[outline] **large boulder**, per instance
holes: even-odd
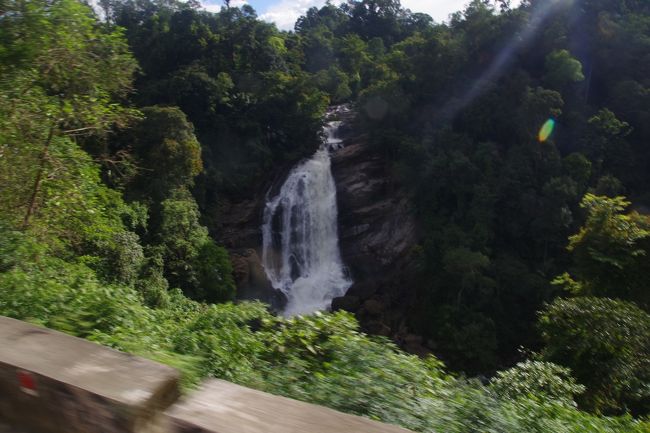
[[[238,250],[231,252],[231,259],[233,266],[233,272],[237,288],[237,298],[243,300],[259,300],[268,304],[275,309],[281,309],[286,303],[286,297],[282,292],[274,288],[268,278],[262,265],[261,260],[256,250],[251,248],[251,249]]]

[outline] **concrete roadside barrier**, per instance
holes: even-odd
[[[171,433],[409,433],[402,428],[339,412],[328,408],[262,392],[220,380],[209,380],[201,388],[169,409],[168,414]]]
[[[161,412],[179,397],[179,374],[175,369],[58,332],[5,317],[0,317],[0,421],[37,433],[148,433],[157,428]]]
[[[175,369],[58,332],[0,316],[0,433],[409,433],[402,428],[343,413],[324,407],[274,395],[215,379],[206,381],[200,388],[179,400],[179,374]]]

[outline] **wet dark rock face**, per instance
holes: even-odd
[[[402,189],[392,181],[385,161],[374,152],[363,137],[347,137],[345,147],[334,154],[332,161],[332,168],[337,187],[340,244],[343,260],[350,272],[354,282],[345,296],[335,299],[332,306],[334,310],[341,309],[355,313],[365,331],[373,334],[389,336],[399,342],[407,332],[405,324],[414,293],[414,264],[412,252],[417,242],[417,226],[409,199]]]
[[[344,261],[353,272],[354,279],[360,283],[392,271],[399,262],[408,255],[416,241],[416,226],[408,199],[399,188],[392,184],[381,159],[373,154],[364,142],[360,141],[349,145],[336,153],[333,158],[332,165],[337,187],[339,214],[339,237]]]
[[[264,208],[266,201],[266,193],[289,169],[282,169],[275,173],[267,183],[261,183],[254,196],[236,198],[223,203],[219,209],[218,226],[213,228],[214,235],[228,250],[230,254],[235,282],[237,286],[237,300],[259,300],[270,305],[275,310],[281,310],[286,302],[286,296],[280,291],[273,288],[265,273],[261,260],[262,250],[262,239],[261,226]]]
[[[280,291],[273,288],[270,281],[267,277],[260,258],[256,250],[252,248],[235,250],[231,252],[231,259],[233,267],[233,272],[237,286],[237,298],[243,300],[260,300],[268,304],[275,310],[280,310],[286,302],[286,296]]]

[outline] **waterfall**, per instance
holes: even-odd
[[[288,297],[284,313],[288,316],[311,313],[329,308],[334,297],[344,295],[352,282],[346,274],[341,258],[338,239],[336,189],[331,170],[330,151],[339,148],[343,142],[336,136],[341,122],[335,121],[328,123],[324,129],[326,139],[319,149],[311,158],[296,165],[276,196],[267,200],[263,218],[263,251],[262,260],[266,273],[274,288],[281,290]]]

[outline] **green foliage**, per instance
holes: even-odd
[[[570,368],[579,382],[587,387],[587,392],[577,401],[586,408],[602,412],[613,413],[629,410],[635,413],[647,413],[650,397],[648,386],[650,375],[650,316],[632,303],[601,298],[585,297],[565,300],[558,299],[540,314],[539,326],[546,345],[542,353],[544,359]]]
[[[142,295],[145,305],[152,307],[165,307],[169,306],[170,300],[170,296],[168,292],[169,284],[164,275],[164,268],[163,247],[159,245],[154,246],[147,246],[145,249],[145,262],[140,277],[136,283],[136,287]]]
[[[1,314],[34,322],[83,337],[88,337],[96,331],[109,332],[117,326],[133,326],[133,321],[138,319],[138,309],[139,299],[135,292],[124,286],[107,284],[99,280],[91,269],[82,263],[63,260],[52,255],[48,248],[21,232],[2,227],[0,249],[1,265],[0,284],[3,288],[0,299],[0,308]]]
[[[326,70],[324,69],[318,72],[315,77],[320,88],[328,92],[331,96],[331,101],[334,103],[339,103],[348,100],[352,94],[349,84],[348,76],[337,68],[335,67],[331,67]]]
[[[622,197],[611,198],[586,194],[580,205],[587,213],[586,221],[577,233],[569,238],[568,248],[574,260],[574,273],[580,283],[579,294],[611,297],[631,300],[647,306],[648,301],[647,288],[650,281],[647,277],[648,269],[647,249],[650,236],[650,219],[634,211],[628,214],[623,213],[630,204]]]
[[[147,0],[139,2],[119,1],[105,2],[107,15],[112,22],[125,28],[129,43],[145,74],[137,82],[137,103],[146,106],[160,105],[179,107],[196,129],[196,135],[200,142],[205,170],[196,191],[200,206],[210,215],[216,214],[221,199],[250,191],[268,172],[273,165],[296,161],[314,150],[319,142],[319,132],[328,99],[317,87],[309,75],[301,70],[303,56],[300,43],[294,36],[279,32],[274,25],[258,20],[251,7],[225,8],[214,14],[187,7],[180,2],[162,3]],[[167,119],[160,112],[166,109],[159,108],[156,117],[143,123],[136,141],[148,143],[151,128],[160,129],[164,137],[151,134],[154,141],[163,143],[161,138],[171,138],[175,129],[163,126],[167,121],[179,124],[179,135],[188,130],[184,119]],[[127,150],[132,144],[128,138],[116,140],[114,147]],[[173,180],[173,171],[187,168],[183,163],[173,167],[166,179]],[[342,99],[350,95],[342,85],[337,97]],[[143,173],[143,181],[157,179],[152,173]],[[181,145],[179,150],[188,149],[181,140],[173,139]],[[217,221],[207,220],[211,229],[218,225]],[[181,151],[187,161],[196,160]]]
[[[3,228],[0,240],[0,314],[38,323],[169,364],[182,370],[185,385],[189,387],[205,376],[219,377],[249,386],[407,427],[422,432],[445,431],[458,432],[488,430],[509,432],[552,431],[642,432],[643,425],[628,418],[601,418],[584,414],[557,399],[578,388],[569,380],[562,380],[566,371],[547,365],[524,368],[519,373],[505,372],[499,379],[506,389],[545,390],[530,397],[523,395],[512,397],[506,392],[496,394],[476,383],[450,377],[444,373],[442,364],[433,357],[422,359],[406,354],[384,339],[369,337],[359,331],[356,321],[347,313],[325,314],[287,319],[271,316],[260,303],[206,305],[190,301],[178,292],[171,292],[167,304],[154,309],[144,306],[138,293],[129,287],[104,284],[84,265],[55,258],[49,250],[22,233]],[[529,374],[544,375],[542,385],[530,385]],[[524,384],[502,383],[504,378],[513,376]]]
[[[526,360],[507,370],[499,372],[491,381],[490,388],[498,395],[512,399],[526,398],[557,401],[562,404],[570,406],[576,406],[574,399],[585,391],[585,387],[576,383],[569,369],[547,362]]]
[[[557,400],[572,382],[560,380],[564,371],[544,365],[544,390],[555,394],[538,393],[534,397],[499,395],[475,382],[455,379],[445,374],[441,363],[432,357],[422,359],[406,354],[384,339],[372,338],[360,332],[356,321],[347,313],[325,314],[287,319],[273,316],[259,303],[207,305],[188,300],[179,292],[171,291],[167,305],[154,309],[144,306],[136,291],[127,287],[102,284],[88,267],[52,257],[50,252],[19,232],[3,230],[0,240],[0,282],[5,290],[0,293],[0,314],[31,321],[163,362],[181,369],[185,386],[192,386],[205,376],[212,376],[398,425],[422,432],[500,431],[505,432],[641,432],[648,427],[627,417],[605,418],[585,414]],[[531,389],[526,376],[532,369],[524,369],[526,374],[515,374],[524,389]]]
[[[572,57],[568,50],[556,50],[548,54],[545,61],[546,74],[544,77],[545,82],[551,87],[558,89],[562,88],[568,84],[581,81],[585,78],[582,72],[582,66],[579,60]]]
[[[587,122],[599,132],[609,137],[622,136],[629,134],[629,124],[618,119],[613,112],[606,108],[600,110],[597,114],[591,117]]]
[[[190,186],[201,170],[201,149],[184,114],[176,108],[151,107],[143,110],[145,116],[130,133],[129,148],[135,150],[135,161],[141,173],[134,179],[126,179],[129,194],[143,200],[129,205],[124,202],[119,192],[107,187],[102,181],[99,165],[86,150],[101,142],[111,128],[127,126],[139,115],[121,103],[131,90],[131,81],[136,65],[121,31],[100,24],[87,6],[72,0],[62,0],[51,2],[8,2],[5,10],[14,12],[4,16],[0,28],[0,39],[7,48],[0,53],[0,100],[0,178],[2,182],[0,220],[9,229],[19,229],[48,247],[57,259],[67,260],[75,256],[73,274],[93,270],[102,282],[140,288],[151,297],[151,303],[164,302],[167,283],[159,272],[164,267],[153,257],[145,257],[139,234],[151,239],[156,235],[147,232],[147,215],[151,214],[153,231],[158,229],[160,219],[157,205],[174,190]],[[175,284],[208,287],[213,300],[230,299],[233,293],[232,271],[226,253],[210,239],[205,228],[198,226],[198,210],[189,216],[194,218],[199,239],[194,239],[191,268],[186,280]],[[172,261],[171,268],[187,266]],[[189,196],[190,207],[196,205]],[[150,213],[144,201],[154,210]]]
[[[268,346],[268,351],[264,358],[269,362],[269,368],[265,369],[265,387],[272,391],[320,404],[324,404],[342,410],[379,419],[394,418],[394,422],[408,413],[413,402],[428,395],[430,391],[439,385],[442,378],[441,364],[433,358],[423,361],[400,352],[392,343],[382,339],[371,339],[359,332],[356,321],[347,313],[320,314],[310,317],[298,317],[286,320],[267,328],[262,335]]]
[[[564,170],[576,183],[580,190],[584,190],[588,184],[592,173],[592,163],[582,153],[572,153],[563,158],[562,162]]]
[[[0,32],[3,47],[1,62],[3,75],[3,83],[13,82],[13,87],[4,89],[13,97],[29,100],[31,95],[40,93],[44,98],[40,115],[50,119],[43,126],[57,129],[57,134],[100,132],[115,122],[122,122],[127,111],[122,105],[111,103],[113,98],[125,96],[130,91],[131,77],[136,65],[119,30],[108,31],[97,23],[87,6],[74,0],[40,1],[28,1],[17,0],[4,3],[3,10],[17,12],[5,15]]]
[[[172,191],[178,188],[188,187],[192,185],[195,177],[202,171],[201,148],[194,134],[193,128],[182,111],[175,107],[147,107],[142,109],[143,118],[129,131],[124,139],[132,146],[136,164],[139,168],[138,176],[128,188],[131,195],[157,200],[170,196]]]
[[[3,15],[0,31],[0,45],[7,48],[0,52],[0,155],[0,180],[3,185],[0,195],[3,204],[0,216],[15,227],[31,228],[40,233],[52,231],[76,246],[90,240],[100,242],[116,230],[109,218],[102,220],[103,210],[119,213],[119,201],[114,193],[100,183],[97,169],[87,154],[80,149],[78,142],[84,137],[103,134],[114,125],[124,125],[135,113],[115,101],[127,95],[136,65],[119,31],[110,31],[98,24],[87,7],[74,0],[5,2],[3,10],[16,12]]]
[[[594,161],[599,175],[606,179],[614,174],[622,179],[629,185],[638,182],[637,175],[629,169],[634,165],[633,161],[632,149],[626,139],[632,131],[630,124],[617,118],[615,113],[606,108],[602,108],[587,120],[587,135],[585,139],[585,153]],[[602,189],[605,191],[617,191],[620,195],[622,188],[611,187]]]
[[[199,223],[200,214],[196,203],[187,190],[180,189],[174,192],[171,198],[164,200],[161,204],[161,220],[158,234],[165,266],[165,274],[172,286],[181,288],[194,298],[215,301],[225,301],[233,298],[235,289],[232,274],[232,267],[226,251],[221,247],[217,246],[209,236],[206,228]]]
[[[605,175],[599,178],[594,190],[595,195],[612,197],[621,196],[624,192],[624,187],[621,181],[615,177],[611,175]]]
[[[501,1],[501,14],[492,2],[473,1],[446,24],[436,25],[400,8],[396,2],[354,2],[340,9],[350,17],[333,25],[321,18],[333,8],[310,12],[301,23],[300,33],[318,35],[323,45],[329,44],[340,69],[350,74],[352,63],[337,50],[345,46],[361,66],[358,96],[359,123],[379,156],[390,166],[393,181],[412,197],[421,235],[417,258],[418,272],[407,285],[417,288],[411,305],[403,308],[411,329],[424,336],[451,367],[471,374],[488,372],[519,359],[518,346],[539,347],[533,328],[536,312],[559,293],[549,281],[569,270],[564,281],[582,293],[629,299],[647,309],[647,261],[645,236],[617,250],[615,238],[627,236],[625,228],[599,246],[590,234],[575,250],[566,251],[567,238],[591,217],[580,209],[580,201],[586,192],[628,194],[640,210],[647,206],[649,112],[647,108],[648,38],[647,4],[578,0],[571,2],[525,2],[516,9]],[[551,118],[556,128],[548,141],[541,143],[536,139],[541,126]],[[645,217],[631,213],[629,225],[645,230]],[[366,46],[351,44],[356,35]],[[386,292],[405,293],[399,286]],[[611,265],[610,258],[623,267]]]
[[[200,298],[210,302],[221,302],[233,299],[235,295],[235,284],[233,278],[233,271],[231,262],[227,251],[209,238],[207,241],[202,244],[195,261],[194,266],[197,270],[199,285],[202,292]]]

